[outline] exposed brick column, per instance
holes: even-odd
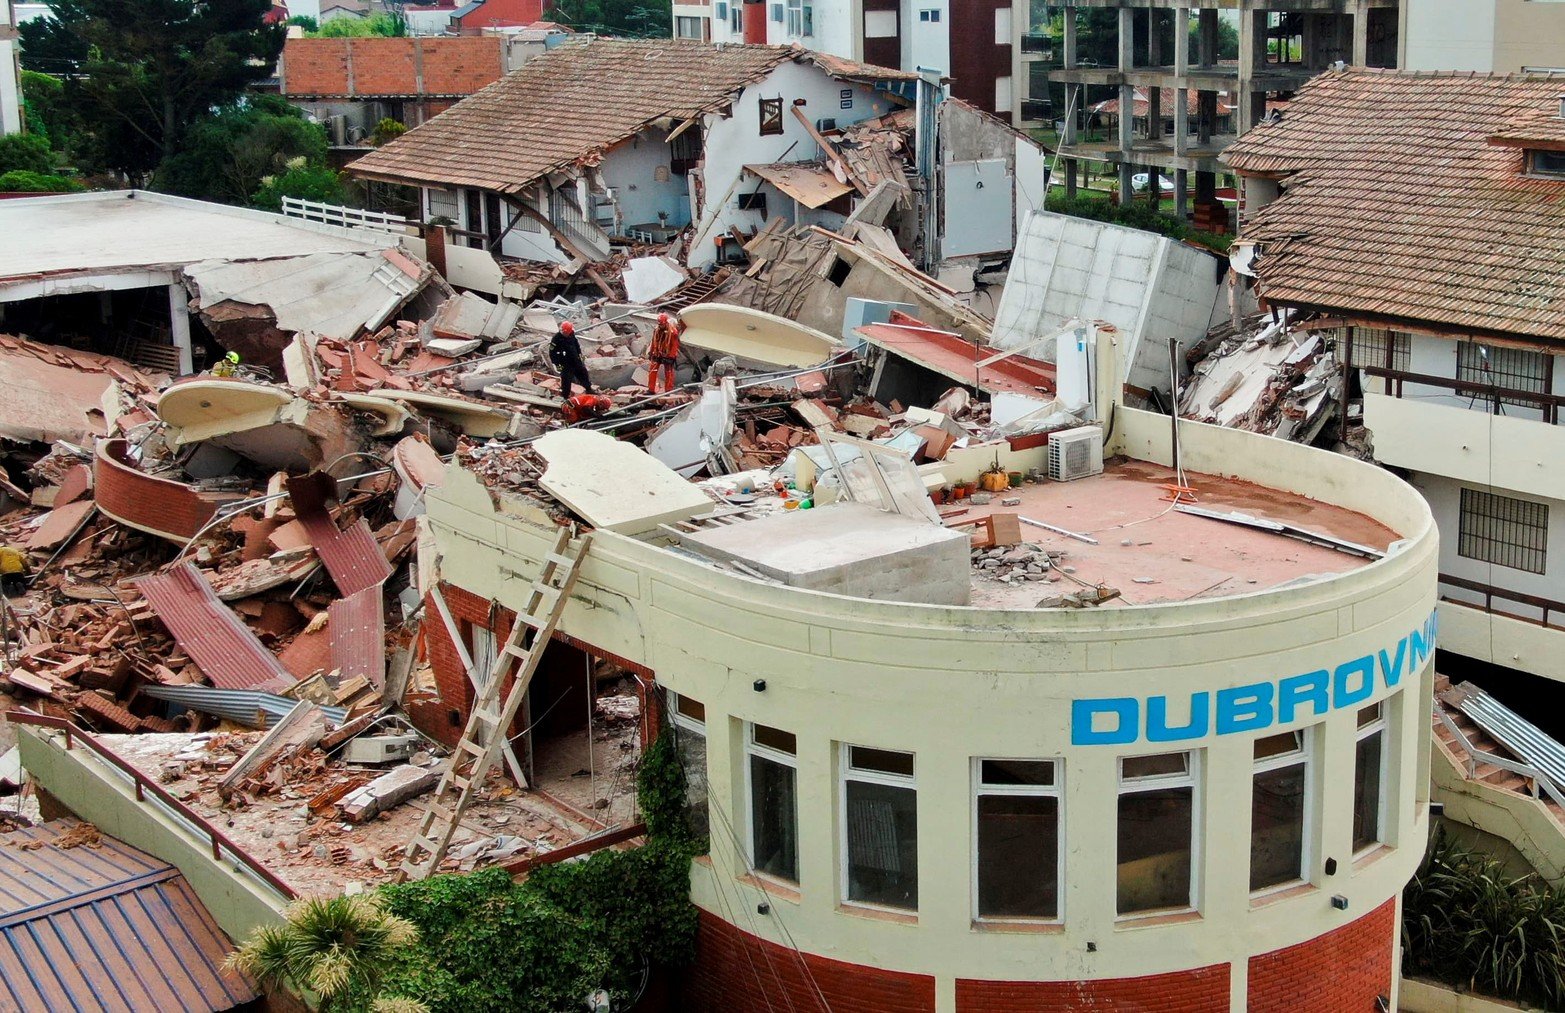
[[[1390,996],[1393,971],[1392,962],[1396,939],[1396,902],[1395,897],[1360,919],[1307,942],[1249,958],[1248,1002],[1250,1013],[1375,1013],[1379,996]]]

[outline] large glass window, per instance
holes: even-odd
[[[1056,761],[1044,760],[979,759],[975,761],[976,907],[980,918],[1058,919],[1061,878],[1060,817],[1061,788]]]
[[[1377,703],[1361,709],[1358,713],[1355,769],[1353,824],[1353,848],[1356,853],[1369,848],[1382,841],[1382,826],[1386,722],[1382,705]]]
[[[1306,734],[1298,731],[1263,737],[1254,744],[1254,762],[1250,862],[1250,890],[1255,891],[1304,878],[1304,835],[1309,768]]]
[[[1197,755],[1194,751],[1121,758],[1117,842],[1117,910],[1121,915],[1194,907],[1193,874],[1196,817]]]
[[[850,901],[916,911],[918,898],[917,835],[917,797],[914,776],[914,754],[846,745],[842,749],[844,819],[844,896]]]
[[[762,725],[750,724],[747,740],[750,811],[750,837],[752,866],[758,871],[792,882],[798,882],[798,841],[796,739],[794,734]]]
[[[670,692],[670,707],[677,751],[687,781],[687,816],[692,830],[700,836],[709,836],[707,756],[707,741],[704,704],[683,695]]]

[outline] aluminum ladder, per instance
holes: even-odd
[[[471,710],[465,729],[426,808],[418,830],[409,842],[395,881],[421,880],[437,870],[462,819],[489,772],[500,761],[503,748],[508,744],[507,731],[519,710],[545,650],[562,615],[590,542],[590,533],[583,536],[572,550],[572,529],[562,528],[551,550],[546,554],[539,578],[531,585],[525,607],[518,612],[508,637]],[[509,678],[512,682],[502,704],[499,693]]]

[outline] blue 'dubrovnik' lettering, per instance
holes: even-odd
[[[1355,707],[1372,698],[1378,689],[1394,690],[1406,674],[1418,671],[1434,652],[1438,623],[1433,611],[1423,624],[1389,648],[1303,674],[1191,694],[1187,706],[1171,705],[1168,696],[1077,699],[1071,705],[1071,741],[1073,745],[1125,745],[1140,742],[1169,743],[1203,738],[1213,731],[1219,735],[1261,731],[1269,727],[1323,716],[1330,711]]]

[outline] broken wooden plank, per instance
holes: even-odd
[[[298,703],[228,770],[218,784],[218,792],[225,799],[231,796],[241,782],[256,775],[277,760],[292,755],[315,745],[326,735],[326,717],[315,703],[305,700]]]

